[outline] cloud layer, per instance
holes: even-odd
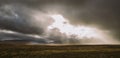
[[[24,0],[26,1],[20,0],[1,0],[0,3],[0,29],[3,30],[9,30],[14,31],[19,33],[21,34],[12,34],[0,32],[0,37],[3,39],[1,40],[5,39],[14,38],[15,41],[16,39],[16,37],[23,40],[34,41],[36,42],[39,41],[38,39],[45,41],[45,43],[51,42],[58,43],[63,43],[63,41],[67,41],[66,37],[63,35],[59,35],[61,36],[51,34],[49,35],[45,34],[47,33],[46,30],[47,26],[48,26],[54,22],[54,21],[50,19],[53,19],[49,17],[48,14],[61,14],[70,21],[71,24],[76,25],[82,25],[95,26],[99,28],[104,30],[108,30],[111,31],[112,34],[116,40],[120,40],[120,25],[119,21],[120,17],[119,18],[120,12],[119,3],[120,1],[118,0],[113,1],[113,0],[78,0],[74,1],[76,0]],[[45,38],[37,38],[28,36],[28,34],[34,35],[35,34]],[[78,43],[78,40],[69,39],[68,41],[71,43]],[[85,41],[87,42],[87,40],[81,40],[81,43]],[[57,38],[63,38],[61,39],[55,39]],[[15,37],[15,38],[13,37],[14,35]],[[37,40],[32,40],[35,39]],[[45,40],[48,39],[50,40]],[[42,42],[41,40],[40,42]],[[24,35],[26,36],[23,36]]]

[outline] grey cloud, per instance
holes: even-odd
[[[39,38],[33,37],[35,36],[30,36],[26,34],[18,33],[7,33],[7,31],[5,32],[0,32],[0,43],[4,43],[8,44],[12,43],[13,44],[24,44],[35,43],[44,44],[48,44],[48,41],[45,39]]]
[[[35,33],[39,34],[43,33],[43,29],[39,27],[33,26],[32,26],[30,22],[31,20],[30,16],[28,14],[30,13],[28,8],[21,5],[12,4],[8,5],[10,4],[6,5],[7,4],[3,5],[2,5],[0,9],[0,19],[1,17],[0,22],[0,28],[2,29],[6,29],[15,31],[25,33]]]
[[[32,12],[36,11],[36,10],[41,12],[41,14],[46,14],[57,12],[57,13],[61,14],[71,22],[71,24],[78,25],[82,24],[87,25],[96,25],[104,30],[108,30],[112,31],[113,35],[117,38],[120,38],[120,22],[119,24],[120,15],[119,0],[1,0],[0,3],[0,28],[2,29],[6,29],[19,32],[21,33],[34,34],[43,34],[45,30],[45,27],[50,24],[49,23],[47,24],[43,22],[38,22],[33,19],[35,18],[31,18]],[[55,38],[62,38],[61,36],[50,35],[47,39],[52,40],[56,43],[63,43],[62,41],[67,40],[65,39],[58,39]],[[74,41],[76,44],[77,40],[69,39],[69,42],[73,43]],[[41,17],[39,18],[43,19]],[[39,15],[41,16],[43,15]],[[23,35],[22,37],[24,37]],[[44,15],[43,16],[44,18]],[[35,23],[36,22],[38,23]]]

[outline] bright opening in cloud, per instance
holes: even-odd
[[[58,28],[62,34],[63,33],[64,33],[68,35],[75,35],[81,39],[86,38],[97,38],[101,37],[100,34],[101,31],[100,31],[95,28],[83,26],[74,26],[70,24],[68,20],[67,20],[61,15],[51,15],[52,19],[53,17],[54,23],[47,28],[50,30],[56,28]]]
[[[48,31],[50,31],[54,29],[58,29],[60,33],[65,34],[69,37],[72,35],[76,36],[75,37],[75,38],[83,40],[81,39],[85,40],[84,39],[96,39],[94,40],[93,41],[95,41],[91,43],[98,43],[102,44],[105,43],[103,44],[108,43],[106,44],[112,43],[115,41],[110,38],[112,38],[108,33],[108,31],[103,30],[93,27],[86,26],[82,25],[83,26],[79,25],[81,26],[75,26],[69,23],[69,21],[61,15],[59,14],[55,14],[57,15],[50,15],[50,17],[55,21],[50,25],[48,27]],[[91,41],[92,41],[92,40],[89,40]]]

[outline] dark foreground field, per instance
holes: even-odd
[[[120,58],[120,46],[118,45],[62,45],[64,46],[60,45],[62,46],[58,45],[60,46],[52,45],[10,45],[0,44],[0,58]]]

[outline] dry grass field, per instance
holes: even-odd
[[[0,44],[0,58],[120,58],[120,46],[118,45],[14,45],[4,44]]]

